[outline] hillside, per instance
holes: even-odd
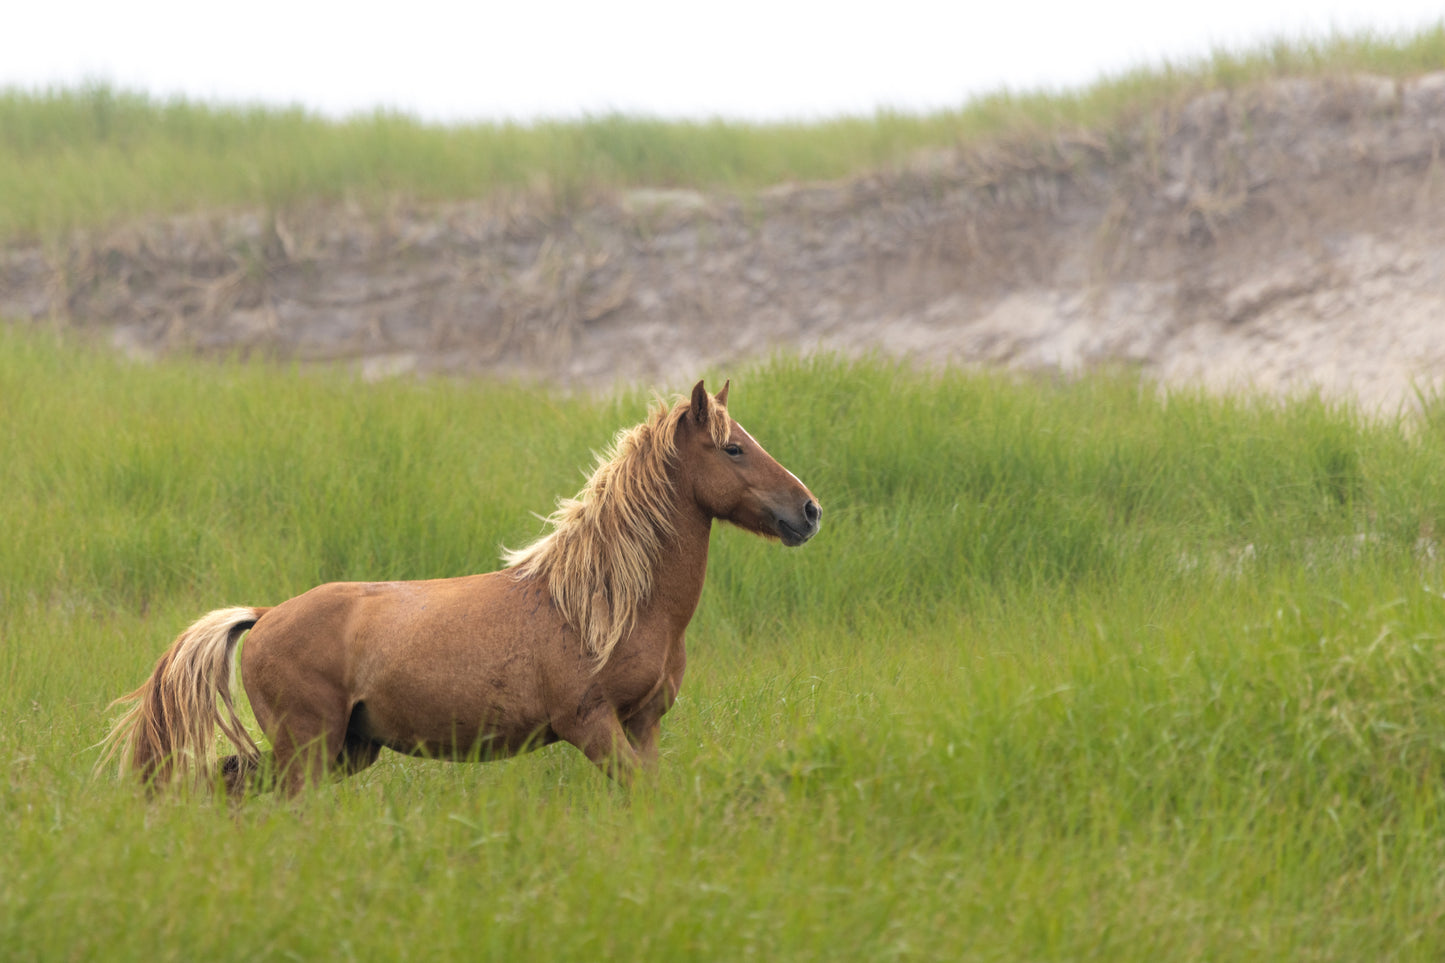
[[[1445,197],[1439,158],[1445,139],[1445,72],[1408,79],[1277,80],[1150,110],[1109,133],[1006,139],[929,153],[903,168],[840,182],[780,186],[753,194],[632,189],[565,212],[539,200],[396,204],[383,213],[335,203],[276,213],[237,211],[167,219],[72,235],[67,243],[13,243],[0,254],[0,316],[91,331],[137,357],[177,351],[356,362],[368,376],[436,372],[547,379],[586,388],[641,381],[668,385],[776,351],[880,352],[925,364],[982,364],[1053,373],[1123,363],[1167,384],[1246,385],[1283,393],[1312,386],[1389,411],[1445,384]]]

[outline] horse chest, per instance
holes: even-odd
[[[612,700],[623,720],[644,712],[663,714],[672,706],[679,692],[685,665],[685,656],[680,639],[651,658],[634,657],[617,666],[619,670],[612,686]]]

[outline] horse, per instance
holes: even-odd
[[[794,548],[819,532],[822,508],[807,486],[769,455],[727,412],[728,383],[713,397],[699,380],[689,396],[655,403],[642,423],[618,433],[576,498],[559,499],[543,536],[524,548],[503,552],[503,569],[480,574],[418,581],[324,583],[273,607],[228,607],[207,613],[179,635],[140,686],[111,705],[130,705],[103,742],[102,763],[117,758],[152,791],[187,779],[217,785],[217,768],[230,795],[278,787],[291,796],[326,777],[343,778],[371,766],[383,750],[451,760],[503,758],[559,741],[569,742],[612,779],[624,785],[658,764],[660,720],[677,699],[686,663],[684,637],[703,590],[713,520],[720,520]],[[264,755],[238,715],[233,688],[237,661],[242,687],[271,749]],[[236,749],[235,755],[213,760],[218,728]]]

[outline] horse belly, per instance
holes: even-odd
[[[459,719],[443,731],[435,725],[410,719],[377,720],[364,703],[359,705],[357,718],[362,722],[356,733],[368,740],[404,754],[448,760],[492,759],[508,757],[555,742],[557,738],[545,722],[535,724],[513,720],[476,721]]]
[[[431,625],[416,624],[356,653],[353,698],[364,714],[365,736],[398,751],[445,757],[466,756],[477,751],[486,756],[509,755],[549,740],[548,718],[532,654],[515,640],[505,637],[462,636]]]
[[[541,697],[522,672],[512,673],[488,660],[439,658],[386,667],[356,688],[356,734],[402,752],[451,757],[479,751],[485,755],[510,755],[547,738],[548,714],[541,709]]]

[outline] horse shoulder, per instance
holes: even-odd
[[[608,698],[624,721],[631,716],[650,707],[658,709],[659,715],[671,707],[679,691],[686,665],[686,657],[683,633],[644,624],[619,645],[600,674]]]

